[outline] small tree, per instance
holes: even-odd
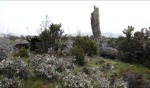
[[[42,27],[44,28],[42,32],[41,32],[39,36],[42,43],[42,47],[46,53],[48,49],[48,48],[52,48],[53,50],[57,52],[57,55],[59,53],[66,48],[67,39],[67,35],[65,33],[64,35],[64,30],[61,29],[61,24],[53,24],[52,22],[48,28],[46,27]],[[45,23],[47,27],[47,25],[49,24]],[[48,22],[50,21],[46,21],[44,22]]]
[[[116,42],[118,49],[119,51],[120,49],[121,55],[120,53],[121,59],[122,60],[128,62],[143,64],[147,66],[150,66],[149,63],[150,65],[150,46],[149,48],[150,44],[150,30],[149,30],[146,28],[142,28],[141,31],[139,31],[135,32],[132,36],[132,32],[134,28],[131,26],[127,26],[129,27],[122,32],[126,35],[125,36],[124,38],[123,36],[118,38],[117,40],[117,44]]]
[[[128,26],[127,29],[124,29],[123,32],[125,35],[125,37],[123,37],[123,36],[118,38],[117,41],[117,43],[116,43],[119,50],[120,50],[121,54],[123,53],[123,55],[121,55],[122,60],[128,62],[132,61],[131,57],[132,59],[132,55],[133,49],[132,51],[133,43],[133,37],[132,33],[134,29],[134,27],[130,26]]]

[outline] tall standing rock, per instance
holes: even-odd
[[[100,27],[99,14],[99,8],[94,6],[94,10],[91,14],[91,24],[92,30],[94,37],[94,38],[97,43],[97,49],[98,49],[97,53],[99,56],[100,52],[100,47],[101,43],[100,45],[101,35]]]

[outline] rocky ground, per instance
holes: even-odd
[[[4,51],[8,52],[12,50],[15,44],[15,41],[8,39],[10,38],[0,37],[0,49],[4,50]]]

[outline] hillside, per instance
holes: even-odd
[[[133,73],[142,74],[145,80],[150,83],[150,69],[147,68],[142,66],[138,65],[131,64],[118,61],[114,61],[109,59],[96,57],[91,57],[93,58],[87,58],[87,64],[84,66],[82,67],[78,66],[77,65],[75,69],[69,72],[69,73],[73,75],[76,74],[76,76],[83,77],[83,79],[88,80],[94,80],[93,84],[92,82],[89,88],[100,88],[100,86],[104,88],[108,88],[107,84],[106,84],[110,78],[116,78],[114,79],[120,78],[121,73],[126,72]],[[35,78],[24,81],[25,85],[25,88],[58,88],[62,88],[62,85],[64,85],[61,80],[47,80],[37,77],[39,78]],[[119,83],[116,87],[112,87],[111,82],[109,86],[109,87],[114,88],[119,88],[117,87],[123,88],[127,88],[122,86],[125,86],[125,84],[121,84],[121,79]],[[93,78],[96,77],[101,77],[102,79],[97,80]],[[78,78],[78,80],[74,78],[73,80],[72,78],[72,83],[73,81],[75,82],[80,80]],[[104,67],[108,64],[110,64],[111,67],[110,68]],[[135,84],[132,85],[140,86],[140,85],[135,83]],[[71,86],[71,84],[74,84],[69,82]],[[85,88],[87,87],[82,87]],[[31,85],[32,83],[32,87]],[[68,83],[67,85],[69,85]],[[130,86],[129,88],[131,88]],[[145,88],[147,88],[146,86]],[[117,82],[116,83],[117,85]]]
[[[150,69],[139,65],[126,63],[118,61],[116,61],[100,57],[86,57],[86,65],[82,66],[79,66],[74,63],[73,62],[74,59],[70,57],[62,58],[48,57],[50,56],[44,55],[35,55],[37,56],[32,56],[29,58],[23,58],[13,59],[9,57],[6,61],[2,61],[0,64],[0,69],[1,70],[6,67],[2,67],[1,65],[3,64],[7,65],[5,64],[9,62],[14,61],[15,64],[21,60],[21,63],[16,65],[20,72],[24,74],[23,81],[21,81],[23,88],[73,88],[78,88],[79,86],[82,88],[101,88],[99,87],[106,88],[148,88],[148,82],[150,85]],[[11,63],[11,64],[8,65],[13,68],[9,70],[15,69],[15,65]],[[1,72],[1,78],[3,78],[3,74]],[[124,78],[128,78],[128,77],[132,78],[129,80]],[[4,75],[9,74],[11,73],[7,73]],[[7,66],[8,69],[10,67],[8,66]],[[21,66],[26,66],[26,69],[25,67]]]

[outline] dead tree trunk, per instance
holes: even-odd
[[[94,6],[94,10],[91,14],[91,25],[94,38],[97,44],[97,50],[98,48],[97,53],[99,56],[100,54],[100,50],[101,42],[100,44],[101,38],[101,34],[100,27],[99,14],[99,8]]]

